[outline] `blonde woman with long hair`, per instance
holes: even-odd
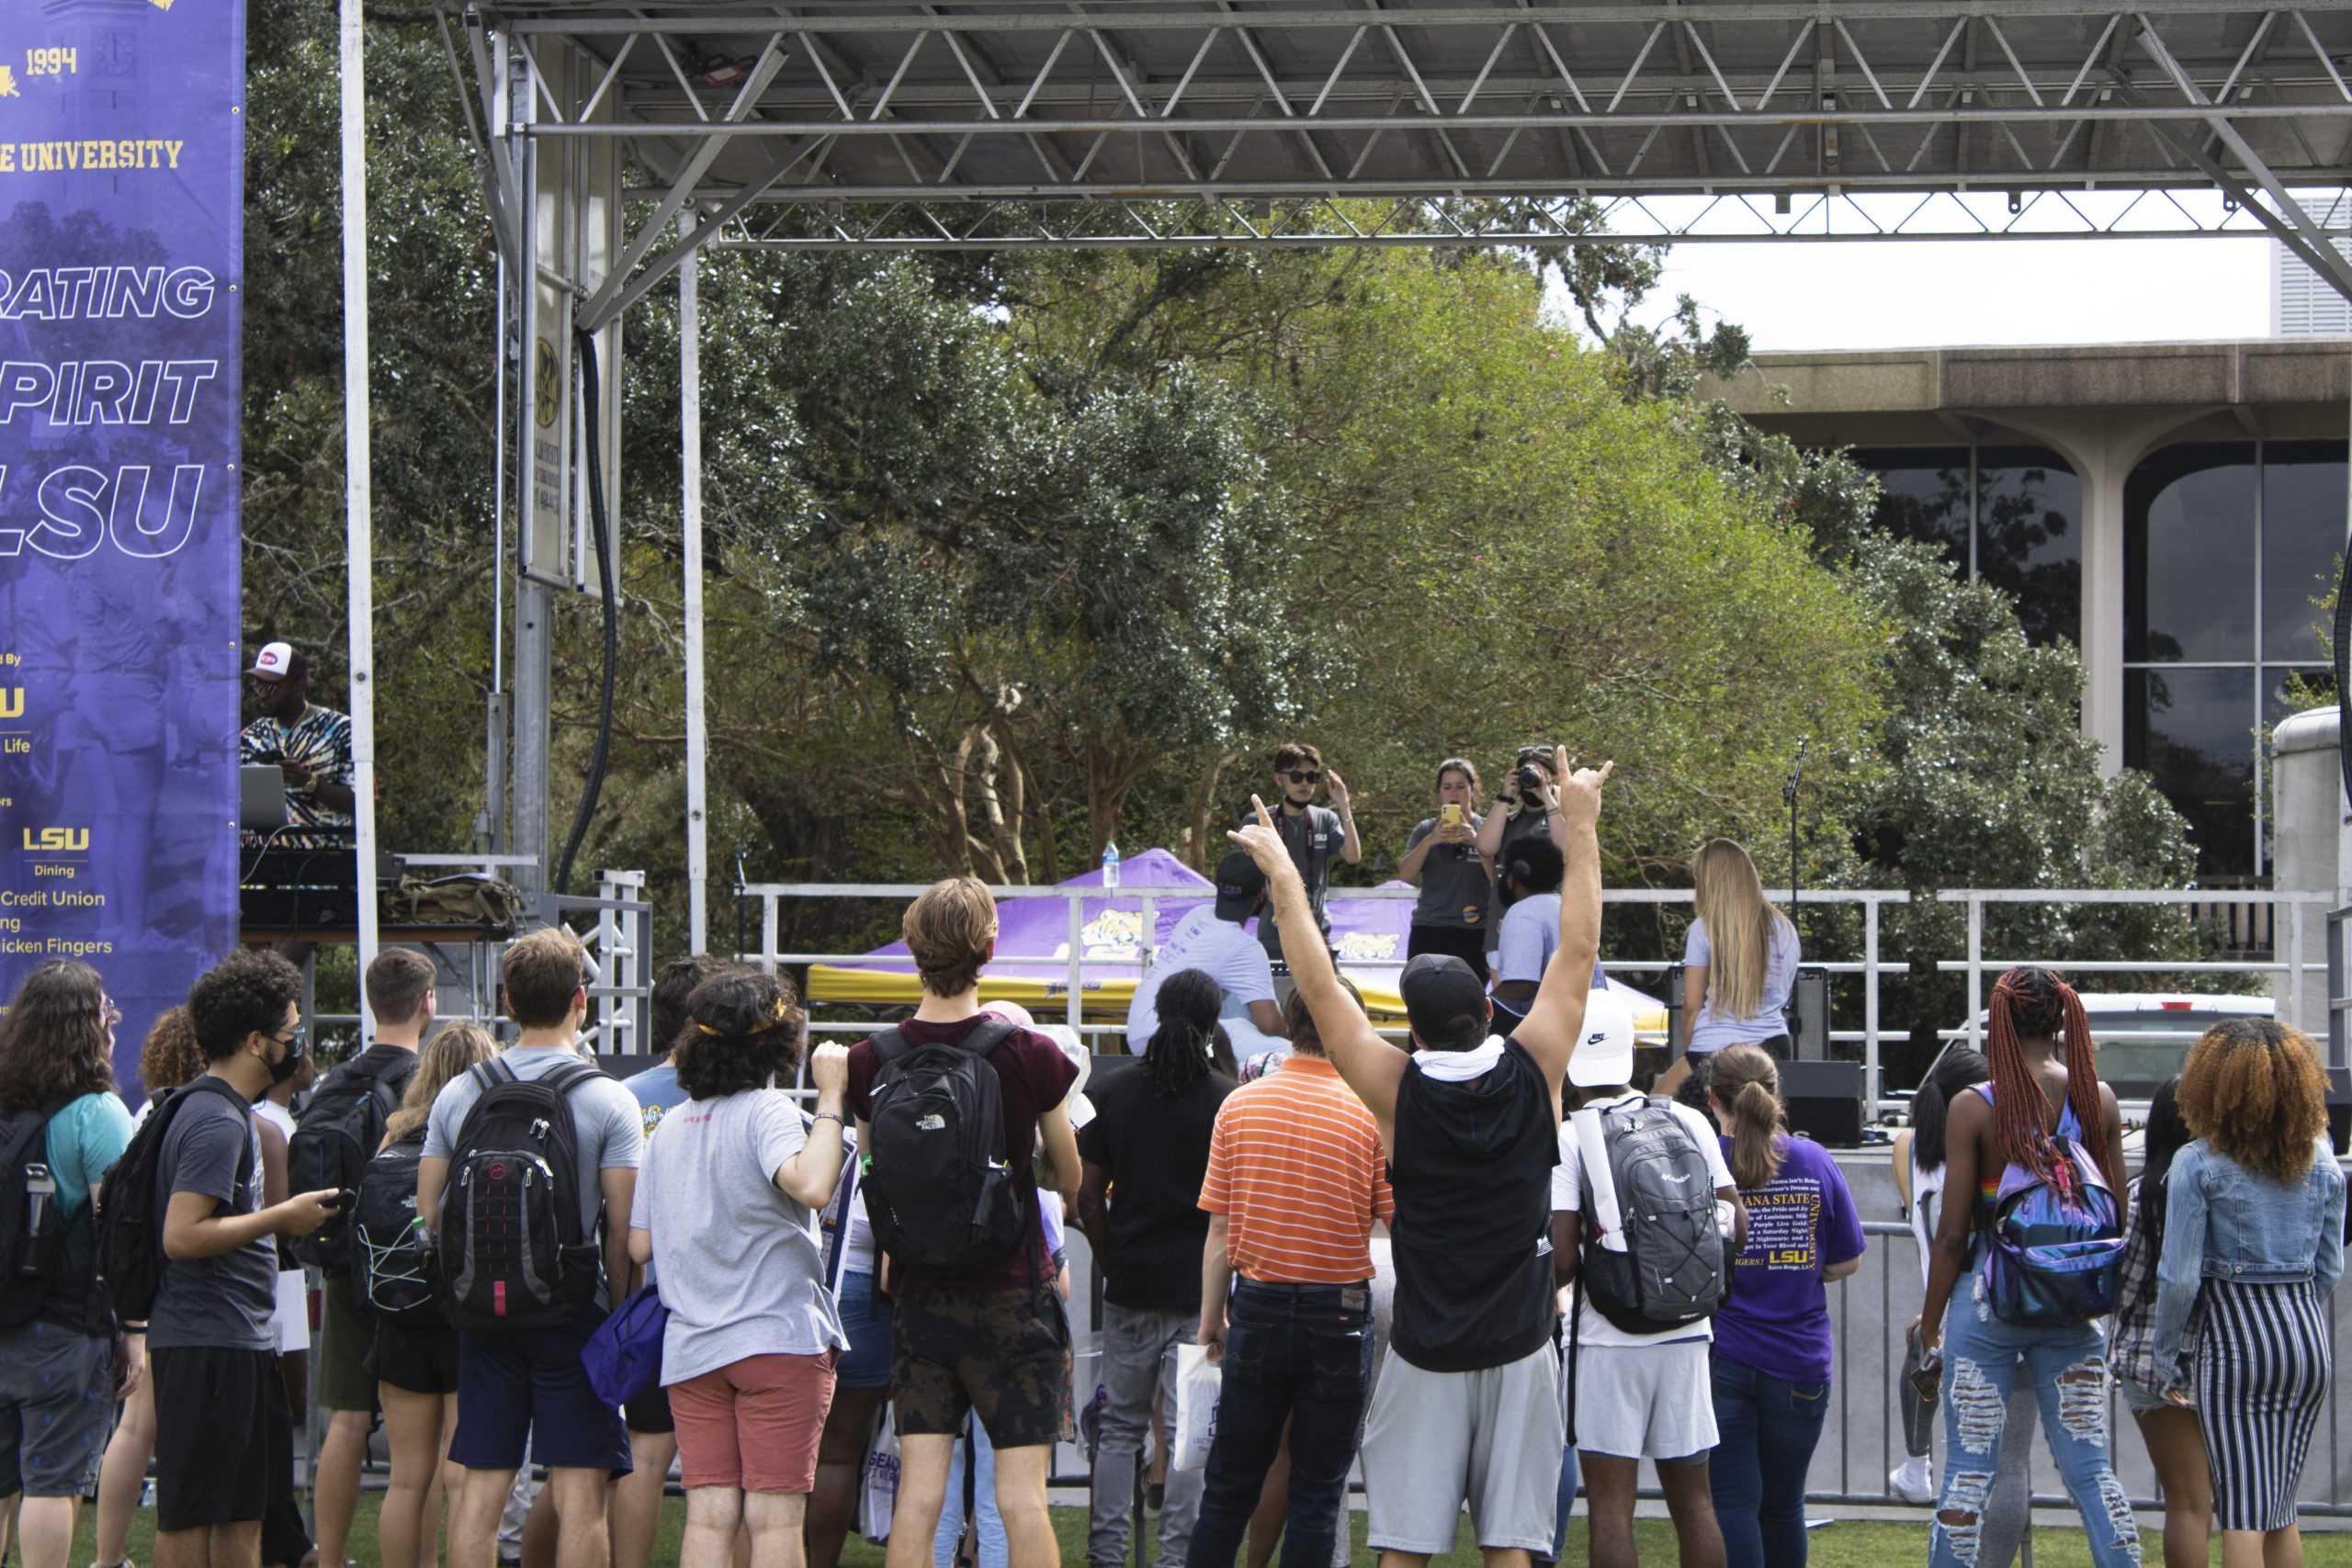
[[[458,1349],[455,1330],[440,1323],[419,1328],[379,1317],[368,1363],[376,1373],[390,1449],[390,1475],[378,1526],[383,1568],[429,1568],[436,1560],[440,1501],[463,1486],[463,1472],[447,1461],[447,1447],[457,1425]],[[388,1119],[380,1153],[409,1143],[421,1154],[431,1108],[443,1087],[498,1054],[496,1042],[486,1030],[471,1022],[447,1024],[420,1048],[420,1061],[399,1106]]]
[[[1703,842],[1690,862],[1697,913],[1686,941],[1682,999],[1691,1019],[1685,1055],[1672,1064],[1652,1091],[1670,1098],[1690,1073],[1690,1059],[1738,1043],[1757,1044],[1777,1057],[1789,1055],[1789,1028],[1785,1013],[1802,953],[1796,931],[1790,919],[1765,898],[1756,866],[1743,846],[1718,837]]]

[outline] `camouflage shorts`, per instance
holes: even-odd
[[[1052,1444],[1061,1434],[1067,1372],[1068,1325],[1061,1304],[1048,1288],[1025,1286],[980,1293],[925,1290],[899,1297],[893,1314],[892,1404],[897,1427],[901,1435],[952,1435],[961,1431],[967,1410],[977,1412],[995,1447],[1001,1449]]]

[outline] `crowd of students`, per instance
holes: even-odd
[[[983,1568],[1058,1561],[1046,1495],[1055,1445],[1074,1433],[1064,1219],[1088,1235],[1103,1292],[1089,1561],[1125,1562],[1153,1431],[1174,1419],[1182,1350],[1203,1347],[1222,1384],[1204,1465],[1153,1482],[1160,1562],[1318,1568],[1349,1559],[1348,1477],[1363,1466],[1369,1545],[1396,1568],[1452,1549],[1464,1511],[1490,1568],[1564,1559],[1573,1499],[1584,1496],[1590,1562],[1630,1565],[1640,1463],[1654,1465],[1686,1565],[1803,1563],[1804,1489],[1836,1361],[1826,1286],[1860,1264],[1863,1228],[1837,1163],[1786,1128],[1771,1024],[1796,946],[1736,845],[1702,848],[1690,958],[1710,1045],[1679,1101],[1637,1089],[1633,1013],[1595,975],[1601,908],[1597,824],[1609,771],[1522,758],[1505,809],[1475,819],[1476,770],[1449,761],[1416,872],[1441,886],[1398,983],[1410,1042],[1387,1041],[1333,964],[1307,873],[1357,843],[1351,817],[1310,815],[1319,763],[1293,749],[1284,807],[1256,806],[1185,933],[1217,966],[1159,964],[1137,997],[1136,1062],[1087,1085],[1085,1053],[979,993],[998,929],[988,890],[967,878],[935,884],[903,917],[922,996],[910,1018],[853,1046],[815,1047],[789,979],[700,957],[669,965],[652,997],[662,1063],[623,1083],[578,1054],[587,981],[580,943],[559,927],[518,938],[502,965],[513,1043],[433,1017],[431,965],[390,950],[363,976],[376,1038],[317,1085],[290,1133],[266,1109],[309,1070],[297,971],[263,951],[224,958],[146,1042],[142,1120],[116,1093],[112,1008],[96,970],[55,961],[28,976],[0,1024],[0,1481],[24,1568],[66,1568],[78,1499],[98,1486],[98,1563],[116,1568],[152,1450],[159,1568],[343,1560],[374,1411],[383,1413],[392,1465],[378,1537],[386,1568],[429,1568],[447,1498],[449,1562],[491,1568],[535,1466],[557,1568],[645,1568],[673,1459],[686,1492],[685,1568],[833,1566],[852,1529],[884,1409],[898,1459],[888,1568],[948,1568],[969,1522]],[[2075,993],[2049,970],[2018,967],[1995,987],[1987,1049],[1939,1063],[1896,1162],[1925,1261],[1925,1306],[1911,1332],[1901,1494],[1933,1502],[1932,1563],[2006,1562],[2032,1408],[2103,1565],[2140,1560],[2136,1520],[2109,1461],[2108,1392],[2118,1380],[2167,1488],[2166,1562],[2201,1562],[2217,1528],[2230,1565],[2293,1561],[2296,1483],[2332,1374],[2326,1299],[2341,1269],[2345,1200],[2311,1043],[2267,1019],[2215,1027],[2158,1101],[2136,1187]],[[291,1508],[292,1440],[280,1283],[291,1257],[324,1274],[314,1550]],[[1530,988],[1504,996],[1469,917],[1493,855],[1550,927]],[[1266,912],[1295,987],[1279,1010],[1235,938]]]

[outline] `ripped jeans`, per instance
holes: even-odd
[[[1944,1483],[1935,1516],[1929,1568],[1977,1568],[1984,1541],[1984,1517],[2002,1454],[2009,1398],[2021,1369],[2038,1403],[2051,1454],[2086,1525],[2094,1568],[2118,1568],[2141,1562],[2137,1523],[2109,1457],[2108,1402],[2109,1377],[2103,1337],[2094,1325],[2037,1329],[2016,1326],[1995,1318],[1984,1302],[1982,1275],[1964,1280],[1949,1305],[1944,1326],[1941,1395],[1946,1441]]]

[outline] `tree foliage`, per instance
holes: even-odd
[[[1210,860],[1277,739],[1306,734],[1354,786],[1372,878],[1387,874],[1446,755],[1471,756],[1495,783],[1516,747],[1540,739],[1620,763],[1603,843],[1612,882],[1674,886],[1702,837],[1744,837],[1779,882],[1782,777],[1801,742],[1809,748],[1800,852],[1808,886],[2179,886],[2191,873],[2181,821],[2138,776],[2104,777],[2077,722],[2081,671],[2071,649],[2029,644],[2009,597],[1871,527],[1874,484],[1848,460],[1762,434],[1702,390],[1747,360],[1747,338],[1686,300],[1654,327],[1631,310],[1659,280],[1657,252],[1565,243],[1523,255],[1452,249],[1044,254],[971,258],[714,252],[701,265],[713,860],[758,878],[1057,880],[1090,864],[1110,837]],[[478,175],[432,30],[379,21],[369,28],[374,389],[383,824],[396,848],[464,848],[481,806],[481,698],[492,683],[494,265]],[[247,634],[294,636],[322,650],[332,701],[343,629],[341,366],[332,16],[315,7],[256,5],[252,21],[246,410]],[[623,457],[612,496],[624,529],[619,746],[582,863],[647,867],[662,910],[658,952],[684,942],[678,311],[664,284],[628,318]],[[2051,954],[2196,950],[2183,921],[2143,910],[2002,915],[1993,945]],[[594,606],[569,596],[557,607],[556,819],[569,814],[594,716]],[[1957,984],[1922,966],[1890,1012],[1920,1043],[1964,1013]],[[1923,902],[1887,930],[1890,949],[1956,953],[1953,909]],[[866,914],[801,910],[786,940],[849,945]],[[1611,941],[1672,946],[1679,922],[1621,917]],[[1852,953],[1854,923],[1807,916],[1815,952]]]

